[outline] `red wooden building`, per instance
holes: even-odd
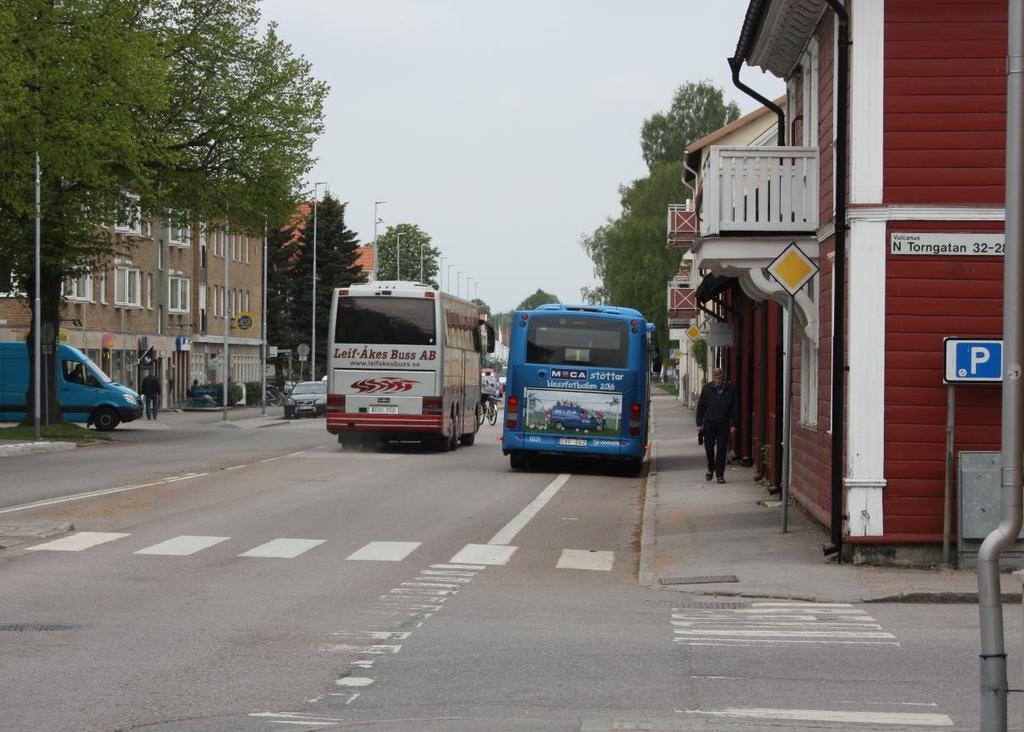
[[[1001,338],[1001,319],[1006,79],[1007,8],[1004,0],[750,0],[734,59],[785,79],[788,93],[778,112],[786,143],[742,147],[712,146],[700,170],[700,234],[692,246],[695,271],[705,272],[704,295],[721,286],[719,315],[734,324],[734,346],[721,355],[745,396],[746,434],[741,436],[741,447],[778,443],[780,384],[769,354],[782,332],[786,294],[763,270],[792,241],[817,263],[821,271],[797,297],[789,362],[792,385],[791,491],[796,501],[828,527],[833,525],[833,496],[841,497],[842,536],[848,552],[860,559],[921,562],[936,557],[942,541],[947,390],[942,381],[944,337]],[[1000,393],[997,385],[959,389],[954,450],[999,450]],[[832,345],[836,312],[843,312],[845,377],[839,492],[833,479]],[[837,232],[845,237],[845,296],[837,303],[833,281]],[[844,31],[849,35],[847,75],[839,62]],[[843,88],[849,96],[845,124],[837,104]],[[846,163],[845,187],[841,184],[842,159]]]

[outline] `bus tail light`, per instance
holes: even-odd
[[[642,406],[638,403],[632,403],[630,409],[630,422],[629,433],[631,437],[636,437],[640,436],[640,429]]]
[[[424,397],[422,401],[422,414],[428,414],[441,415],[443,412],[443,397],[435,397]]]
[[[329,410],[344,412],[345,408],[345,402],[346,398],[345,395],[333,394],[327,394],[327,405]]]
[[[511,429],[515,429],[517,427],[518,419],[518,405],[519,401],[518,397],[513,395],[508,397],[506,407],[506,426]]]

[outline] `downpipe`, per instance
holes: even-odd
[[[1008,0],[1009,36],[1007,66],[1006,204],[1003,309],[1003,352],[1001,458],[1001,520],[999,526],[986,537],[980,548],[977,563],[981,644],[980,663],[980,727],[985,732],[1004,732],[1007,728],[1007,666],[999,575],[999,560],[1004,550],[1014,542],[1022,527],[1022,463],[1024,447],[1024,391],[1021,387],[1021,349],[1024,342],[1024,319],[1020,318],[1024,285],[1024,258],[1021,251],[1024,229],[1024,207],[1021,200],[1024,193],[1024,4],[1017,0]]]

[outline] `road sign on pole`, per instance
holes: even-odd
[[[1002,378],[1003,342],[999,340],[947,338],[944,341],[945,362],[944,375],[944,383],[973,383],[1000,382]]]

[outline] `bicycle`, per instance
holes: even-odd
[[[265,394],[265,401],[268,406],[281,406],[284,401],[284,396],[274,385],[268,385]]]
[[[485,420],[492,426],[496,424],[497,420],[497,412],[496,399],[492,397],[485,397],[483,408],[478,411],[478,417],[479,425],[482,426]]]

